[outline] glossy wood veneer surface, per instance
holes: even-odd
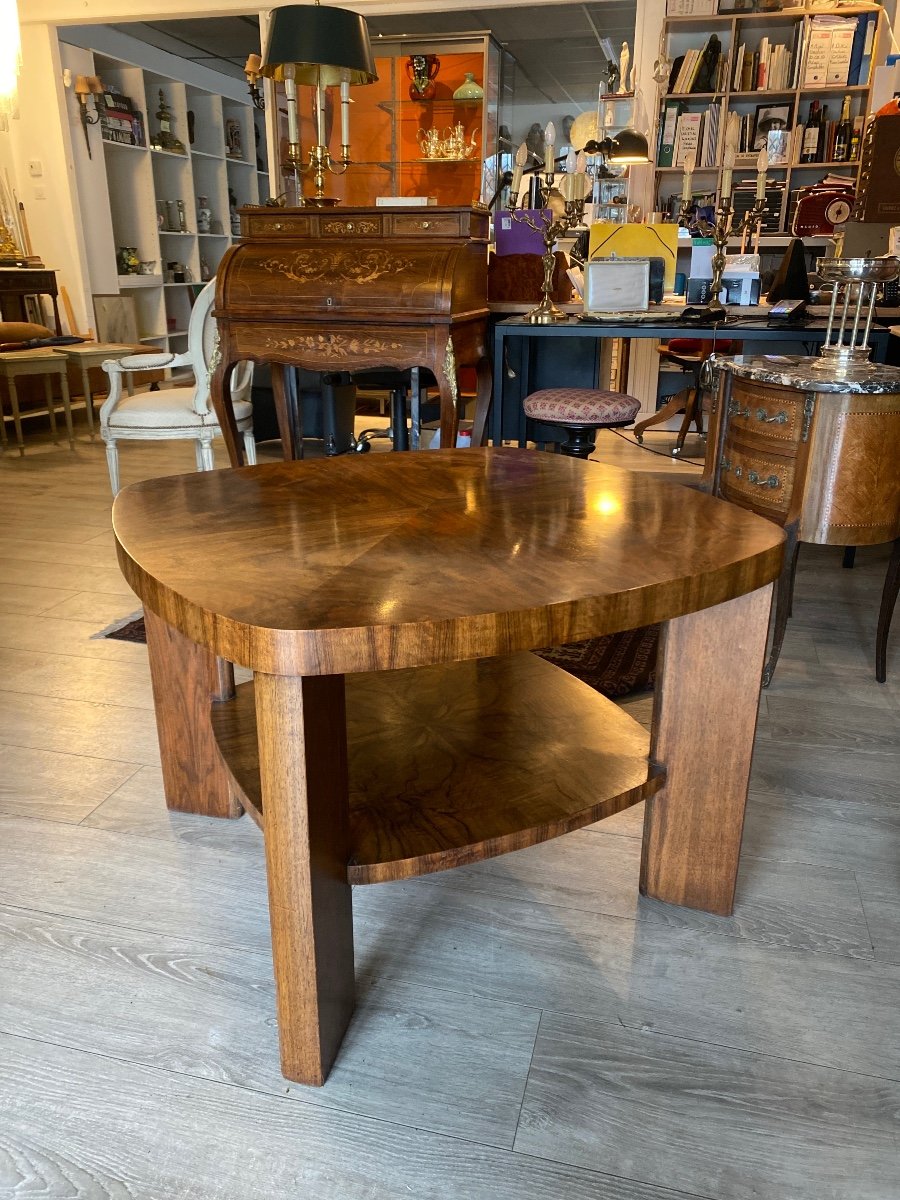
[[[459,866],[537,844],[617,813],[659,791],[666,772],[648,761],[649,735],[629,714],[562,670],[529,653],[502,658],[435,666],[392,674],[374,673],[346,677],[346,698],[350,820],[348,880],[354,884],[381,882]],[[247,811],[265,829],[253,683],[240,685],[234,700],[212,706],[212,726],[225,764]]]
[[[193,640],[234,662],[265,672],[310,675],[384,670],[504,654],[635,627],[706,608],[763,586],[779,573],[784,535],[768,521],[708,496],[611,467],[527,450],[490,448],[295,462],[146,481],[121,491],[112,510],[120,564],[128,582],[152,610]]]

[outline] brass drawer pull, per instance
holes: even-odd
[[[780,487],[780,481],[776,475],[772,474],[767,477],[763,478],[755,471],[748,471],[748,480],[750,484],[762,487],[766,487],[774,489]]]
[[[749,418],[750,414],[749,406],[748,408],[741,409],[739,403],[733,402],[729,405],[728,414],[733,416]]]
[[[346,222],[345,228],[347,232],[351,232],[354,230],[354,226],[352,222]]]
[[[788,415],[786,411],[782,410],[772,416],[768,416],[765,409],[759,408],[756,413],[757,420],[764,423],[773,423],[783,425],[788,422]]]
[[[430,222],[426,220],[421,222],[421,227],[424,231],[430,228]]]
[[[742,467],[739,465],[735,465],[729,460],[722,458],[721,468],[723,472],[733,471],[736,478],[741,478],[743,473]]]

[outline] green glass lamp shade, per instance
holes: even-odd
[[[373,83],[378,79],[372,56],[367,24],[362,16],[349,10],[315,5],[287,5],[273,10],[260,73],[277,81],[283,81],[285,64],[295,64],[294,78],[297,84],[336,86],[346,80],[352,85]]]

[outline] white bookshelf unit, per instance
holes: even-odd
[[[877,4],[836,8],[795,8],[665,17],[665,46],[670,61],[704,45],[713,32],[719,37],[727,64],[716,92],[664,92],[660,99],[660,129],[664,122],[667,103],[678,102],[686,113],[701,113],[712,104],[721,105],[714,164],[695,169],[692,191],[717,194],[721,175],[727,114],[733,112],[743,117],[755,114],[760,106],[786,105],[791,109],[788,162],[768,167],[767,178],[784,184],[777,225],[763,241],[783,241],[790,231],[790,197],[798,188],[812,185],[831,172],[858,182],[860,153],[852,161],[800,163],[797,127],[804,124],[812,100],[828,106],[830,120],[838,117],[843,97],[851,96],[851,117],[867,117],[871,82],[876,63],[884,10]],[[876,15],[874,42],[866,80],[855,85],[837,82],[805,86],[803,79],[812,23],[816,17],[861,17],[871,13]],[[761,47],[764,38],[769,45],[801,46],[799,63],[791,73],[792,85],[780,89],[735,87],[735,66],[740,45],[751,55]],[[666,209],[672,197],[680,195],[683,173],[682,166],[659,166],[659,145],[657,149],[656,188],[659,209]],[[734,172],[735,184],[755,178],[756,152],[739,155]]]
[[[84,246],[91,292],[95,296],[130,295],[133,299],[139,341],[178,353],[186,348],[187,327],[193,300],[203,282],[213,276],[222,257],[236,236],[232,226],[232,210],[244,204],[262,202],[269,196],[264,115],[245,100],[199,86],[174,75],[179,60],[169,57],[172,74],[127,61],[102,50],[61,42],[61,62],[73,75],[99,76],[104,89],[126,97],[140,118],[118,136],[134,140],[110,140],[110,130],[102,119],[88,126],[86,141],[74,95],[68,94],[76,182],[84,229]],[[153,263],[152,273],[120,273],[120,249],[131,246],[142,263]],[[159,145],[161,96],[171,114],[170,134],[183,148],[183,152]],[[205,197],[211,215],[209,231],[198,231],[199,197]],[[91,98],[91,108],[103,114],[103,97],[98,95]],[[207,70],[205,83],[215,85],[215,77]],[[237,82],[223,77],[226,86]]]

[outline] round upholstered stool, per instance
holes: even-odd
[[[632,423],[640,408],[639,400],[624,393],[582,388],[549,388],[532,393],[522,402],[527,417],[540,422],[560,426],[568,431],[568,438],[560,447],[562,453],[579,458],[588,458],[595,448],[595,435],[599,428],[623,427]]]

